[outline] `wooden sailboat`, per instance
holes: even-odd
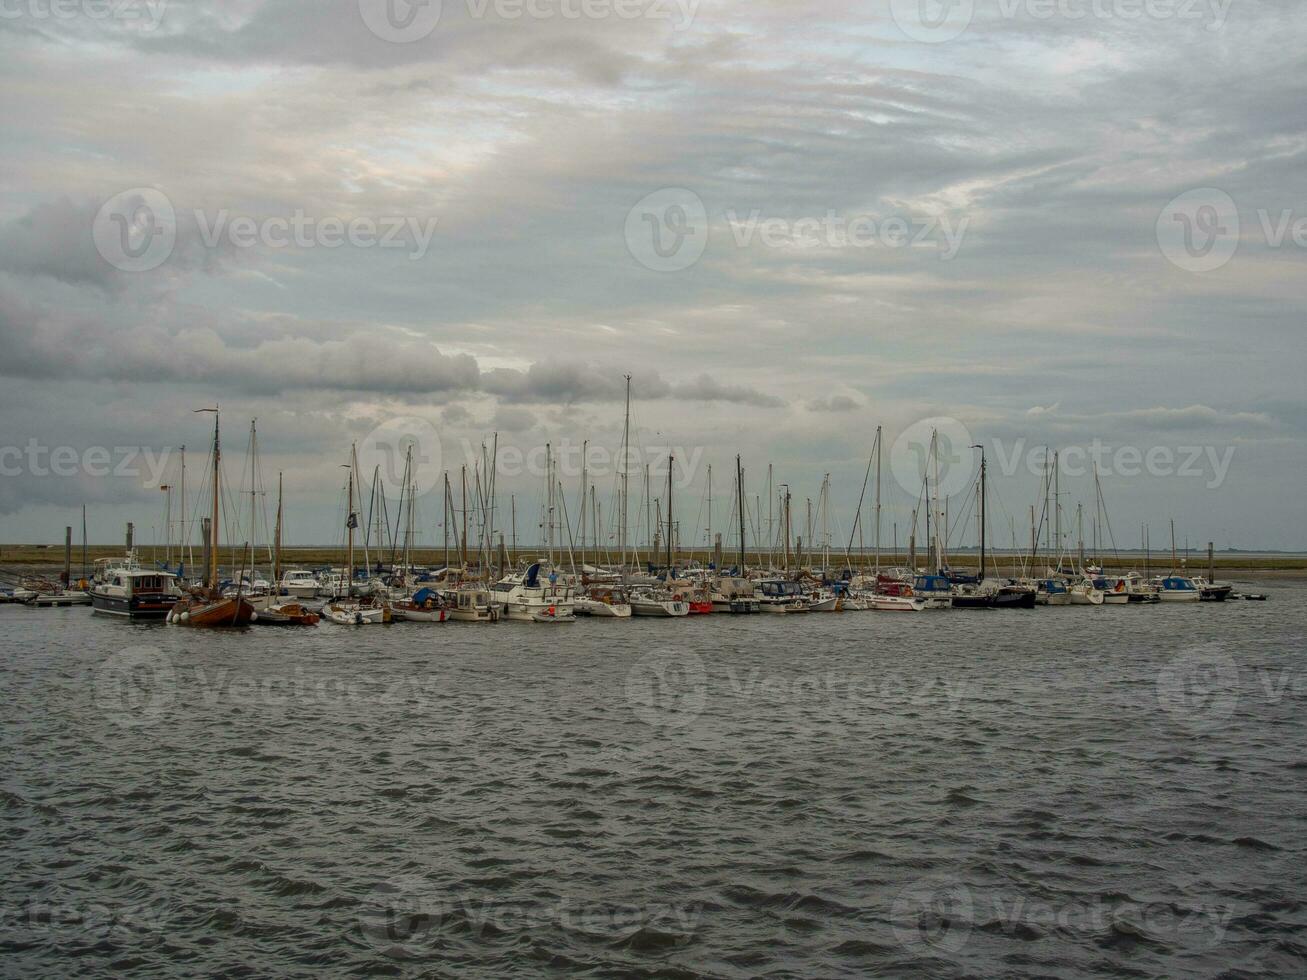
[[[211,509],[208,546],[209,558],[204,585],[177,602],[166,619],[170,624],[207,628],[241,626],[249,624],[257,614],[249,599],[238,592],[236,596],[223,596],[218,575],[220,480],[221,451],[220,446],[219,412],[218,407],[196,411],[215,413],[215,423],[212,457]]]
[[[318,613],[292,598],[282,598],[274,592],[268,607],[256,615],[254,622],[263,625],[316,625],[320,618]],[[274,590],[281,579],[283,500],[282,475],[278,474],[278,498],[276,520],[274,531],[273,576]]]

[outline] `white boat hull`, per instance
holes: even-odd
[[[689,605],[687,601],[674,599],[662,600],[633,598],[630,604],[632,615],[644,617],[676,617],[689,616]]]
[[[877,611],[906,612],[922,612],[928,608],[928,601],[922,597],[908,596],[876,595],[872,600],[872,608]]]
[[[322,617],[340,625],[366,625],[381,624],[387,621],[386,610],[381,607],[364,607],[353,604],[329,603],[323,607]]]
[[[601,618],[630,618],[633,614],[631,606],[627,603],[608,603],[600,600],[584,597],[578,597],[574,602],[574,611],[576,615],[586,615]]]
[[[543,623],[572,622],[575,618],[572,601],[541,602],[510,600],[504,604],[504,618],[514,621]]]

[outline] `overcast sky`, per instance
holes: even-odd
[[[284,469],[291,541],[336,541],[348,447],[394,418],[429,423],[423,489],[497,430],[501,447],[621,443],[623,374],[633,375],[635,435],[659,471],[668,446],[678,447],[682,539],[704,539],[707,466],[713,464],[714,531],[727,529],[736,451],[765,512],[767,464],[794,495],[797,528],[830,472],[830,534],[847,537],[877,425],[884,426],[885,541],[909,520],[926,419],[947,419],[943,484],[964,512],[974,441],[987,448],[997,543],[1028,539],[1029,509],[1042,495],[1036,446],[1064,447],[1073,464],[1061,479],[1066,522],[1098,509],[1085,450],[1096,449],[1114,539],[1133,547],[1147,521],[1156,547],[1174,518],[1181,539],[1254,548],[1307,548],[1304,297],[1307,293],[1307,8],[1297,0],[877,0],[856,4],[760,0],[447,0],[412,7],[404,0],[110,0],[4,0],[0,5],[0,454],[0,541],[56,541],[87,504],[93,540],[116,541],[128,519],[148,542],[164,519],[158,474],[126,447],[191,448],[195,484],[211,418],[189,410],[221,402],[231,485],[239,484],[250,418],[257,417],[266,484]],[[508,465],[499,495],[516,494],[522,539],[534,534],[544,476]],[[439,541],[439,493],[422,501],[423,540]],[[596,460],[597,497],[610,520],[614,476]],[[42,453],[68,447],[54,472]]]

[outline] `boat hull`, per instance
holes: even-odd
[[[1011,591],[1000,591],[994,598],[994,607],[1001,609],[1035,609],[1037,596],[1034,590],[1019,589]]]
[[[167,617],[168,623],[195,628],[224,628],[245,626],[252,622],[257,613],[248,599],[237,597],[224,597],[215,599],[183,599],[177,602]]]
[[[91,604],[91,598],[86,592],[41,593],[27,600],[26,604],[40,608],[65,607]]]
[[[904,612],[924,612],[928,607],[928,603],[924,598],[909,596],[878,595],[872,598],[872,606],[875,611]]]
[[[113,615],[133,619],[163,619],[170,613],[177,603],[176,597],[169,597],[164,595],[128,597],[92,592],[90,597],[93,611],[108,615]]]
[[[513,621],[543,623],[572,622],[576,619],[571,602],[538,603],[509,600],[504,606],[504,618]]]

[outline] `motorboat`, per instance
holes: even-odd
[[[573,597],[570,588],[558,585],[556,575],[551,576],[555,581],[547,582],[540,580],[540,562],[533,562],[522,575],[510,575],[493,586],[494,598],[500,607],[503,618],[510,620],[541,623],[572,622],[575,618]]]
[[[800,583],[786,579],[764,579],[757,583],[756,595],[760,610],[765,613],[805,613],[809,611],[809,603],[805,592]]]
[[[449,618],[454,621],[465,622],[494,622],[499,620],[501,610],[490,590],[475,586],[464,586],[457,589],[446,591],[445,597],[449,610]]]
[[[318,594],[319,584],[317,576],[312,571],[301,569],[287,569],[278,583],[277,592],[281,595],[302,599],[312,599]]]
[[[140,568],[134,552],[130,552],[126,560],[100,560],[91,584],[88,597],[94,611],[134,619],[165,618],[183,595],[172,572]]]
[[[1201,601],[1201,591],[1193,579],[1178,575],[1170,575],[1156,580],[1160,600],[1164,602],[1174,602]]]

